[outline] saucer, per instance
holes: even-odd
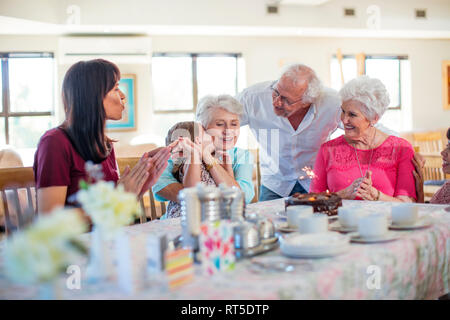
[[[298,231],[298,227],[293,227],[289,226],[287,222],[283,222],[276,225],[276,229],[282,232],[291,233],[289,232],[294,232]]]
[[[424,218],[420,219],[414,223],[409,225],[399,225],[393,224],[389,226],[389,229],[396,230],[412,230],[430,227],[433,223],[433,222],[428,219],[422,219]]]
[[[277,211],[275,214],[278,218],[282,220],[286,220],[287,219],[287,215],[285,211],[284,210],[282,211]],[[336,215],[334,216],[328,216],[329,223],[331,223],[338,220],[338,216]]]
[[[345,233],[353,232],[357,231],[357,227],[346,227],[342,226],[339,222],[335,222],[329,226],[329,230]]]
[[[400,237],[394,233],[388,232],[385,234],[381,236],[375,237],[362,237],[356,232],[351,235],[351,242],[360,243],[377,243],[393,241],[398,239]]]

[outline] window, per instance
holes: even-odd
[[[410,130],[412,125],[410,71],[410,64],[407,56],[366,55],[364,59],[364,73],[369,76],[380,80],[386,87],[389,94],[390,102],[389,107],[381,119],[380,123],[392,130],[399,132],[403,131]],[[344,55],[342,61],[342,73],[345,83],[357,77],[357,61],[355,55]],[[341,72],[338,60],[334,55],[331,61],[330,69],[331,73],[331,87],[339,91],[342,86]]]
[[[179,54],[157,53],[153,55],[152,62],[153,102],[153,109],[155,113],[161,113],[194,112],[199,99],[208,94],[228,94],[235,96],[238,91],[238,70],[240,54]]]
[[[41,136],[44,132],[52,127],[54,107],[54,61],[52,53],[0,53],[1,61],[1,90],[0,135],[0,145],[6,144],[10,145],[17,149],[21,155],[28,157],[33,153]],[[30,165],[29,159],[23,159],[25,165]]]
[[[204,96],[210,94],[216,95],[221,94],[228,94],[234,96],[245,87],[245,67],[241,54],[227,53],[223,54],[169,53],[154,53],[152,60],[152,86],[153,112],[151,122],[153,129],[157,136],[159,141],[164,141],[168,130],[176,123],[180,121],[194,121],[197,102]],[[241,129],[242,141],[246,138]]]
[[[408,58],[404,56],[383,56],[367,55],[365,58],[365,74],[373,78],[376,78],[382,81],[389,93],[390,101],[389,109],[400,109],[402,106],[402,76],[401,78],[402,68],[405,68],[408,62]],[[345,55],[342,60],[343,74],[345,83],[349,81],[357,76],[357,62],[355,56]],[[342,86],[340,67],[337,58],[333,56],[331,63],[331,82],[334,89],[339,90]]]

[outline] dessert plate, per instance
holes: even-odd
[[[283,254],[290,257],[301,258],[321,258],[333,256],[346,252],[349,248],[349,238],[348,236],[333,232],[323,232],[325,233],[305,234],[294,233],[280,239],[280,249]]]
[[[249,268],[253,271],[260,273],[261,271],[281,273],[282,272],[291,272],[297,269],[308,271],[312,271],[313,269],[310,263],[291,259],[281,256],[259,256],[250,259],[251,265],[250,263]]]
[[[361,236],[357,233],[353,233],[351,236],[351,242],[360,243],[379,243],[392,241],[396,240],[400,237],[394,233],[390,232],[388,232],[382,236],[376,237],[363,237]]]
[[[426,218],[421,218],[413,224],[409,225],[397,225],[393,223],[393,224],[389,226],[389,229],[396,230],[412,230],[430,227],[433,223],[432,221]]]
[[[312,253],[314,252],[306,253],[286,252],[281,251],[283,252],[282,253],[289,257],[296,258],[314,259],[319,258],[324,258],[333,257],[344,253],[348,251],[350,247],[349,245],[345,245],[334,249],[327,252],[322,252]]]

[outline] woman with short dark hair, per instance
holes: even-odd
[[[435,193],[429,203],[440,204],[450,204],[450,180],[447,180],[441,188]],[[446,136],[448,140],[448,142],[445,148],[441,153],[442,158],[443,162],[442,166],[444,174],[450,174],[450,128],[448,128]]]
[[[69,204],[68,199],[79,190],[79,183],[82,179],[86,180],[85,162],[89,161],[101,165],[104,180],[123,184],[126,191],[133,192],[138,196],[155,183],[163,171],[170,155],[170,147],[165,147],[151,154],[145,153],[133,169],[126,168],[123,175],[119,178],[113,145],[114,141],[106,136],[105,131],[106,120],[121,120],[124,107],[125,96],[119,88],[120,72],[116,65],[103,59],[97,59],[88,61],[81,61],[71,66],[64,77],[62,88],[62,97],[65,114],[65,120],[59,127],[48,130],[42,137],[39,142],[34,161],[34,171],[36,183],[38,207],[38,212],[49,212],[56,207]]]

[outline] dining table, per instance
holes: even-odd
[[[87,282],[85,275],[87,257],[80,259],[81,283],[78,288],[69,288],[66,281],[70,274],[63,274],[56,280],[57,292],[56,299],[96,299],[203,300],[261,300],[284,299],[304,300],[317,299],[362,299],[366,300],[379,299],[436,299],[450,293],[450,205],[414,204],[418,209],[420,216],[431,220],[431,225],[416,230],[390,230],[396,237],[392,241],[376,243],[350,243],[348,250],[336,256],[317,258],[293,258],[284,255],[278,247],[271,251],[258,255],[237,260],[233,270],[221,271],[212,275],[205,273],[200,263],[194,263],[192,280],[182,285],[172,288],[168,286],[168,281],[165,273],[160,273],[158,277],[145,275],[146,255],[146,236],[151,235],[165,235],[169,240],[174,239],[182,233],[180,218],[159,220],[123,227],[122,231],[128,236],[132,266],[133,291],[123,291],[114,279],[97,283]],[[13,283],[7,278],[3,269],[4,261],[4,249],[8,242],[4,240],[0,242],[0,299],[40,299],[39,286]],[[285,199],[270,200],[246,205],[245,214],[271,219],[275,225],[284,221]],[[370,213],[383,213],[389,216],[394,202],[343,200],[343,206],[360,210]],[[90,233],[82,235],[83,241],[89,245]],[[279,233],[280,237],[288,236],[288,233]]]

